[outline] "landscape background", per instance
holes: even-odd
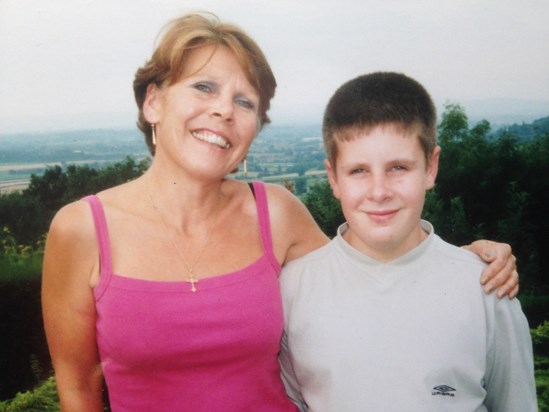
[[[51,218],[61,206],[86,195],[137,177],[147,169],[150,161],[140,134],[133,130],[98,129],[39,134],[18,134],[0,135],[0,232],[0,392],[0,411],[41,410],[57,410],[58,406],[51,366],[44,337],[40,308],[40,280],[44,241]],[[540,410],[549,412],[549,282],[546,269],[549,264],[549,221],[546,216],[549,201],[549,116],[529,122],[494,129],[488,121],[470,122],[464,108],[457,104],[448,104],[442,114],[439,126],[439,140],[442,147],[441,167],[435,189],[428,193],[424,216],[433,223],[439,235],[452,243],[464,245],[480,237],[510,243],[517,258],[521,284],[519,299],[530,324],[536,358],[536,373]],[[238,172],[229,178],[248,180],[259,179],[283,185],[300,197],[326,234],[333,236],[343,217],[327,183],[323,166],[324,157],[319,125],[272,126],[264,130],[250,149],[248,175]]]

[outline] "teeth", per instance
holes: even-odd
[[[224,138],[215,134],[207,132],[192,132],[193,136],[202,141],[208,142],[209,143],[214,144],[225,149],[229,149],[230,145]]]

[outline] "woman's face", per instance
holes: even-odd
[[[258,118],[259,94],[248,81],[234,54],[224,46],[207,46],[192,51],[188,58],[186,67],[178,83],[160,89],[154,86],[149,87],[143,111],[148,122],[156,124],[157,142],[155,160],[188,170],[195,176],[200,175],[225,176],[233,170],[244,158],[258,130]]]

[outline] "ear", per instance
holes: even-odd
[[[440,153],[441,151],[441,147],[437,145],[434,149],[430,157],[428,166],[427,167],[427,173],[426,190],[433,188],[435,184],[436,177],[438,173]]]
[[[337,182],[337,176],[336,172],[335,167],[333,167],[328,159],[324,159],[324,163],[327,173],[328,180],[332,190],[333,194],[336,199],[340,199],[338,183]]]
[[[149,123],[153,124],[159,123],[161,117],[162,109],[162,91],[154,84],[149,84],[147,88],[146,94],[143,106],[143,113],[145,118]]]

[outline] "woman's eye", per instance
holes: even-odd
[[[255,109],[255,104],[251,101],[249,99],[243,98],[237,98],[236,101],[237,104],[244,108],[249,109]]]
[[[194,88],[202,92],[208,93],[212,91],[213,90],[213,86],[209,84],[205,83],[197,83],[193,85]]]

